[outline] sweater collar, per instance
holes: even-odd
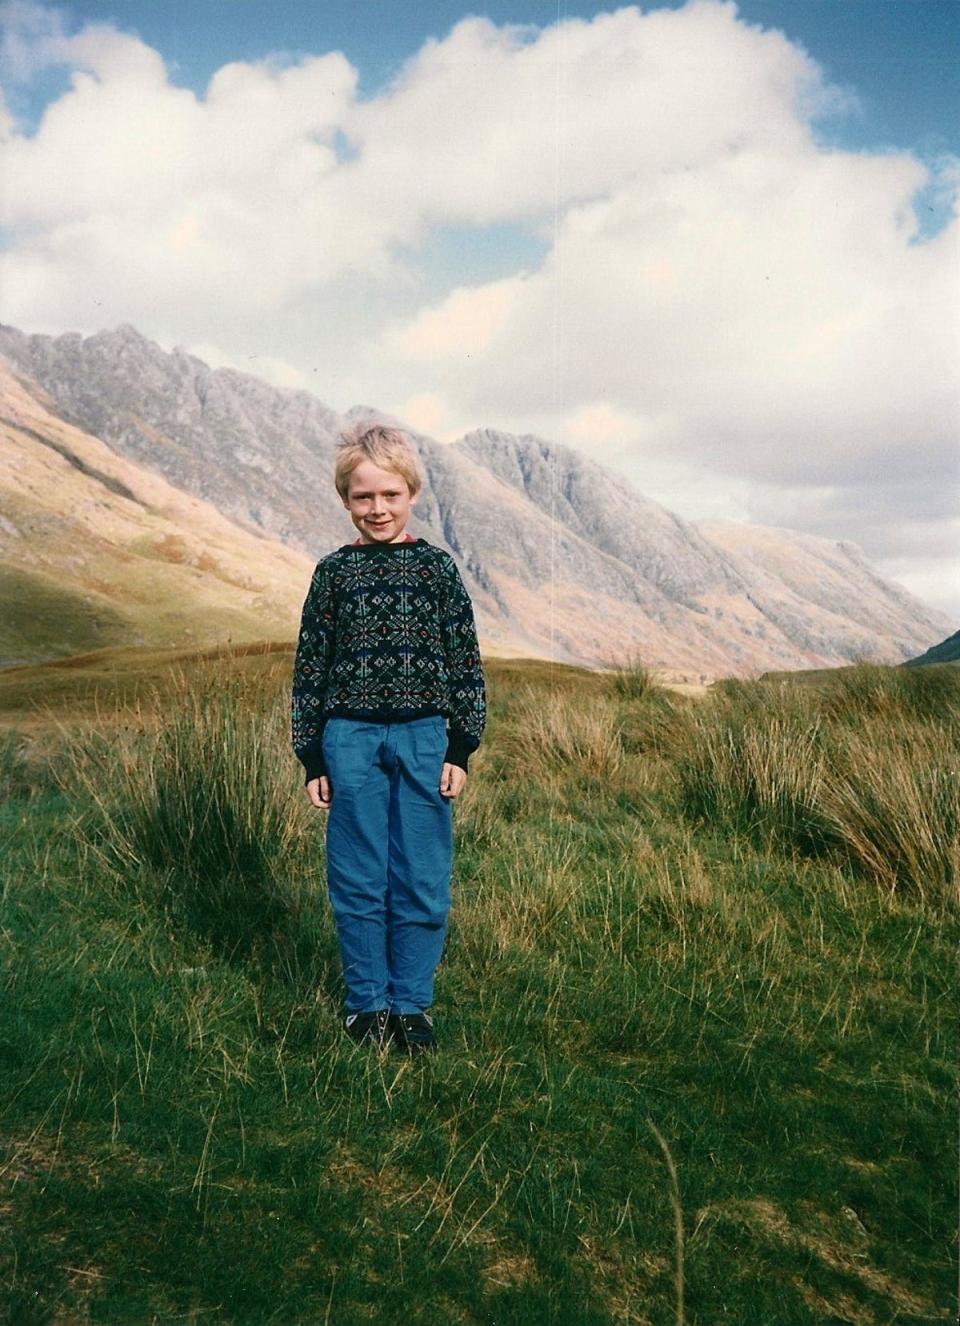
[[[345,546],[351,549],[361,549],[365,551],[369,549],[380,548],[396,548],[420,543],[424,540],[415,537],[407,533],[402,540],[395,542],[380,543],[370,542],[365,542],[360,538]]]

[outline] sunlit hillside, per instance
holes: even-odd
[[[313,563],[306,557],[225,518],[210,504],[173,488],[164,478],[119,456],[102,442],[68,423],[41,402],[0,362],[0,620],[0,661],[7,666],[119,645],[178,646],[293,636]]]

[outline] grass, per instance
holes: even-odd
[[[692,820],[750,838],[756,846],[825,857],[839,854],[851,868],[888,890],[910,890],[933,905],[956,904],[960,879],[960,682],[954,669],[915,671],[860,665],[837,678],[832,686],[815,690],[781,681],[721,684],[713,702],[691,717],[686,737],[675,744],[681,807]]]
[[[0,757],[9,795],[1,805],[0,1028],[0,1303],[15,1323],[544,1323],[567,1326],[637,1323],[914,1323],[952,1320],[956,1180],[950,1145],[956,825],[956,696],[870,674],[815,688],[770,681],[718,687],[702,702],[569,669],[490,663],[490,727],[455,810],[455,905],[434,1008],[443,1048],[426,1062],[354,1048],[337,1030],[340,993],[336,944],[324,895],[323,820],[307,806],[288,744],[283,658],[179,670],[91,722],[6,734]]]
[[[615,694],[628,699],[641,700],[647,698],[657,690],[658,685],[655,672],[643,662],[642,655],[628,653],[623,659],[617,662],[611,672],[611,681]]]
[[[278,864],[289,857],[305,832],[306,810],[302,802],[290,802],[287,715],[242,673],[225,682],[206,671],[191,679],[180,670],[180,700],[167,706],[159,690],[137,712],[133,729],[116,724],[73,745],[65,768],[54,773],[65,794],[80,788],[90,809],[79,830],[104,873],[116,880],[145,878],[169,910],[173,924],[185,924],[206,937],[223,957],[252,952],[265,934],[272,934],[294,907],[294,896],[279,877]]]
[[[10,662],[32,659],[39,653],[67,654],[114,644],[129,636],[129,624],[124,614],[116,609],[104,595],[84,594],[78,589],[63,586],[54,575],[0,564],[0,659]]]

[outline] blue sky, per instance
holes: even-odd
[[[229,60],[254,60],[269,52],[299,53],[340,48],[361,72],[361,92],[371,94],[396,75],[405,60],[429,37],[442,37],[456,21],[471,13],[484,14],[496,23],[550,25],[560,17],[590,17],[612,6],[563,2],[558,4],[493,1],[472,6],[456,0],[379,0],[329,3],[294,0],[74,0],[59,7],[75,22],[108,21],[133,31],[164,54],[175,80],[201,93],[213,72]],[[746,22],[779,29],[805,46],[834,81],[855,89],[863,113],[851,115],[843,125],[842,139],[851,146],[909,146],[926,153],[960,149],[960,3],[956,0],[738,0],[737,9]],[[63,73],[24,102],[28,114],[35,115],[46,93],[63,88]],[[681,8],[680,0],[641,8]]]
[[[92,331],[127,320],[169,348],[179,343],[214,364],[250,367],[280,385],[307,386],[337,410],[372,403],[447,441],[479,425],[537,432],[593,455],[684,516],[762,521],[859,542],[885,573],[960,616],[956,361],[960,357],[956,205],[960,160],[960,0],[694,0],[631,8],[571,3],[293,3],[289,0],[69,0],[0,2],[0,71],[6,122],[0,178],[0,317],[31,332]]]

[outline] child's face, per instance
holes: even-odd
[[[343,502],[364,542],[395,542],[403,539],[411,508],[417,498],[411,496],[406,479],[398,473],[380,468],[367,459],[357,464],[350,477],[348,499]]]

